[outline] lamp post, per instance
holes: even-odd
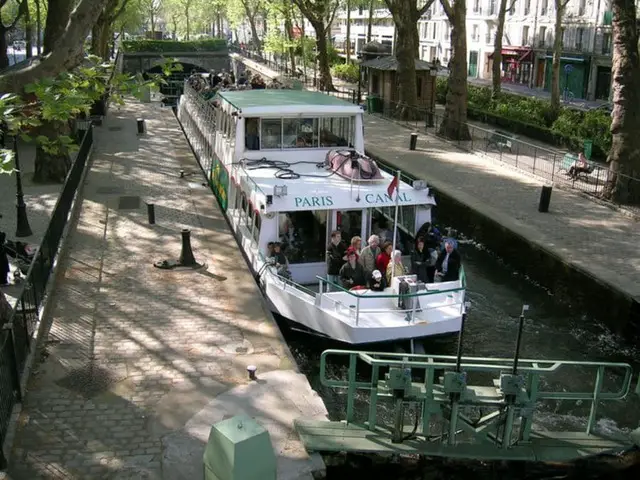
[[[438,67],[438,63],[434,60],[430,67],[431,87],[431,96],[430,107],[429,111],[427,115],[427,127],[434,127],[434,120],[436,93],[437,77]]]
[[[22,187],[21,174],[17,141],[17,134],[13,139],[13,146],[15,162],[16,188],[16,202],[17,216],[16,237],[27,237],[32,235],[32,231],[28,220]]]

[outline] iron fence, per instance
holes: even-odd
[[[53,271],[54,264],[64,230],[68,220],[75,196],[93,144],[93,127],[89,125],[83,136],[77,156],[68,174],[60,195],[53,211],[49,225],[23,282],[23,286],[13,311],[9,319],[2,327],[0,334],[0,469],[5,468],[7,463],[2,450],[14,405],[22,400],[21,379],[25,371],[26,362],[34,340],[40,312],[45,295],[47,282]]]
[[[595,198],[602,199],[606,189],[611,188],[614,182],[633,199],[640,198],[640,178],[622,173],[612,174],[605,163],[590,162],[590,171],[573,176],[569,174],[576,157],[573,153],[540,146],[521,139],[517,135],[507,131],[481,127],[468,122],[464,122],[469,132],[468,140],[446,140],[460,148],[501,162],[524,172],[581,192]],[[412,107],[401,116],[397,115],[400,110],[397,103],[382,100],[378,107],[368,112],[405,125],[410,128],[445,139],[440,130],[443,114],[420,107]],[[236,48],[237,53],[264,64],[272,70],[289,75],[291,69],[249,50]],[[362,93],[353,89],[324,92],[358,104],[362,103]],[[607,199],[607,203],[622,206],[635,216],[640,216],[640,209]]]

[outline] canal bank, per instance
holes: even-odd
[[[410,130],[391,121],[367,114],[364,123],[367,154],[385,164],[415,178],[425,179],[435,191],[438,203],[437,222],[452,227],[479,242],[517,270],[544,286],[561,301],[586,306],[594,317],[600,318],[617,333],[637,333],[640,326],[640,257],[640,225],[629,217],[566,190],[553,189],[549,211],[543,214],[537,210],[543,182],[499,162],[461,151],[453,145],[432,136],[419,135],[416,151],[409,150]]]

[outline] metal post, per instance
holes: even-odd
[[[361,98],[361,94],[362,74],[362,69],[361,64],[358,64],[359,75],[357,93],[357,104],[360,104]],[[350,42],[350,40],[347,41]]]
[[[17,214],[16,237],[28,237],[32,235],[32,231],[28,219],[24,200],[21,177],[21,172],[19,160],[19,155],[17,141],[17,136],[14,136],[13,142],[16,182],[16,204]]]
[[[147,204],[148,221],[151,225],[155,224],[155,205],[150,203]]]
[[[456,358],[456,372],[460,373],[461,369],[461,363],[463,342],[463,338],[464,330],[467,314],[467,308],[469,304],[467,301],[465,304],[465,310],[462,316],[461,321],[461,325],[458,338]]]
[[[356,300],[355,320],[356,327],[357,326],[358,326],[359,317],[360,303],[360,297],[361,296],[357,295]]]
[[[517,373],[518,364],[520,351],[521,341],[522,334],[524,322],[525,317],[524,316],[525,312],[528,311],[529,307],[528,305],[523,305],[521,314],[519,320],[519,326],[516,341],[515,351],[512,372],[513,375],[516,375]]]
[[[179,261],[180,265],[185,266],[193,266],[197,265],[192,251],[190,239],[190,235],[191,233],[189,229],[183,229],[181,233],[182,237],[182,246],[181,253]]]
[[[145,123],[144,119],[139,119],[141,118],[137,119],[137,132],[140,136],[141,135],[145,133]]]

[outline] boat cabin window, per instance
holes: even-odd
[[[246,195],[243,192],[241,195],[241,205],[240,220],[240,224],[248,218],[248,210],[249,206]]]
[[[396,240],[396,247],[404,253],[402,254],[407,254],[413,250],[413,238],[415,235],[415,228],[416,208],[414,205],[400,206],[398,213],[398,226]],[[393,242],[394,207],[384,207],[373,209],[371,228],[371,233],[379,236],[382,244],[385,241]]]
[[[254,214],[253,228],[252,230],[253,238],[257,243],[259,240],[259,238],[261,226],[261,218],[259,212],[255,211]]]
[[[355,129],[355,116],[345,116],[344,117],[272,118],[260,118],[250,117],[245,119],[245,145],[248,150],[274,150],[294,148],[321,148],[352,147],[354,143]]]
[[[260,150],[259,128],[260,124],[259,118],[251,117],[253,118],[246,118],[245,121],[245,145],[248,150]]]
[[[282,244],[282,250],[291,264],[318,262],[324,262],[325,258],[327,235],[327,211],[296,211],[296,212],[279,213],[279,240]]]

